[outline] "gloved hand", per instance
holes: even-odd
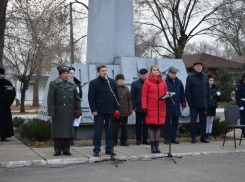
[[[216,95],[219,96],[222,94],[220,92],[216,92]]]
[[[142,109],[142,113],[145,115],[147,115],[147,109]]]
[[[192,105],[194,104],[190,103],[188,104],[190,108],[194,106]]]
[[[238,109],[240,110],[244,110],[244,107],[243,106]]]

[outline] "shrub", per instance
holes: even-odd
[[[21,125],[22,124],[24,123],[25,119],[18,117],[14,117],[13,121],[13,125],[15,128],[19,128]]]
[[[225,121],[220,121],[220,117],[215,117],[213,121],[213,124],[212,133],[214,137],[220,136],[224,134],[225,132],[225,130],[226,126]],[[226,131],[228,132],[231,130]]]
[[[32,141],[46,141],[51,139],[51,124],[48,120],[47,122],[39,119],[34,118],[36,119],[29,120],[29,122],[22,124],[19,131],[21,137],[24,138],[24,137]]]

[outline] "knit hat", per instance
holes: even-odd
[[[116,81],[120,79],[126,80],[125,79],[125,78],[123,74],[117,74],[115,78]]]
[[[5,74],[5,69],[4,68],[0,68],[0,74],[4,74],[3,75]]]

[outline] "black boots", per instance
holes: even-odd
[[[155,143],[156,149],[156,153],[161,153],[159,146],[159,140],[156,140]]]
[[[157,151],[155,145],[155,141],[151,141],[151,152],[153,153],[157,153]]]
[[[159,141],[157,140],[155,141],[151,141],[151,152],[154,153],[161,153],[159,146]]]

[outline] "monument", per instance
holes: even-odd
[[[117,74],[121,73],[125,75],[125,79],[124,83],[130,88],[132,82],[139,78],[138,72],[141,68],[145,68],[149,69],[151,65],[156,64],[161,69],[164,80],[167,74],[167,70],[170,66],[174,66],[179,69],[177,75],[182,81],[185,86],[187,74],[185,66],[181,59],[153,59],[135,57],[134,48],[134,37],[133,14],[133,0],[118,0],[114,1],[108,0],[89,0],[88,34],[87,47],[87,60],[86,64],[69,64],[66,66],[72,66],[76,68],[75,76],[82,81],[82,85],[87,82],[94,79],[98,76],[96,69],[97,65],[106,63],[109,77],[114,78]],[[88,88],[89,84],[86,84],[83,88],[83,97],[81,103],[83,115],[82,117],[81,126],[77,129],[76,138],[87,137],[85,138],[90,138],[88,132],[81,132],[81,130],[85,131],[86,127],[93,125],[93,117],[88,104]],[[56,68],[53,68],[48,81],[42,103],[39,113],[38,118],[43,120],[47,120],[50,118],[47,114],[47,95],[49,87],[49,82],[58,77],[58,72]],[[189,108],[187,107],[183,112],[179,122],[185,122],[189,121]],[[129,117],[128,124],[131,125],[135,125],[135,115],[134,113]]]

